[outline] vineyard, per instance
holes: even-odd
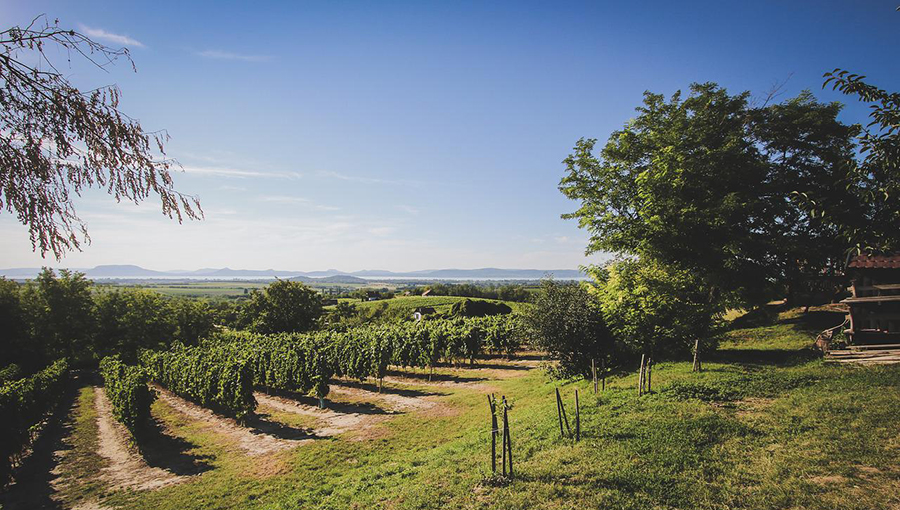
[[[277,390],[314,395],[323,409],[332,376],[361,380],[374,377],[381,385],[389,367],[433,369],[440,363],[473,364],[476,357],[487,351],[512,355],[520,345],[512,316],[495,316],[482,318],[430,320],[354,328],[344,331],[324,331],[315,333],[266,335],[243,332],[221,332],[204,341],[197,347],[176,346],[168,351],[144,351],[140,356],[142,364],[153,381],[177,395],[242,421],[252,414],[257,404],[252,390]],[[112,403],[128,428],[134,428],[137,412],[124,410],[144,410],[149,408],[149,397],[138,391],[117,389],[122,383],[122,375],[130,369],[111,359],[105,361],[103,372],[108,384],[115,381]],[[140,380],[137,372],[130,372],[130,381]]]
[[[19,462],[21,454],[33,443],[45,420],[66,391],[69,378],[69,367],[65,358],[55,362],[45,369],[29,377],[10,382],[0,387],[0,488],[8,482],[13,467]]]
[[[228,509],[351,508],[553,508],[593,500],[601,508],[705,508],[711,502],[719,506],[777,508],[772,493],[797,508],[886,508],[891,500],[891,474],[873,469],[896,462],[896,450],[879,446],[893,443],[897,367],[865,371],[825,365],[804,355],[809,335],[796,329],[798,316],[790,315],[782,323],[730,332],[718,357],[708,361],[704,374],[692,374],[689,361],[663,362],[653,368],[654,393],[637,396],[637,373],[610,374],[606,389],[594,396],[589,380],[555,381],[538,369],[540,354],[516,349],[519,340],[514,316],[466,319],[436,319],[308,333],[267,335],[223,330],[197,345],[142,352],[137,366],[112,356],[102,360],[99,373],[106,391],[80,373],[73,379],[64,360],[35,375],[5,384],[1,393],[3,437],[14,439],[16,452],[45,449],[31,439],[52,410],[39,402],[72,402],[65,389],[74,380],[80,388],[67,425],[65,455],[58,458],[52,486],[41,476],[26,484],[14,483],[10,494],[0,497],[4,510],[21,508]],[[503,402],[510,403],[502,437],[516,469],[514,480],[491,475],[491,410],[488,402]],[[580,442],[561,432],[556,403],[580,419]],[[867,495],[850,497],[844,488],[849,482],[867,488]],[[725,490],[701,482],[711,474],[724,480]],[[834,440],[853,447],[833,450]],[[580,407],[576,407],[574,390],[580,391]],[[46,505],[42,495],[60,503]],[[750,353],[756,361],[739,362]],[[753,490],[743,483],[755,479]]]
[[[151,406],[156,396],[148,386],[148,378],[146,370],[142,367],[126,365],[115,356],[104,358],[100,363],[100,374],[104,383],[106,394],[112,404],[115,417],[133,434],[137,434],[150,422]]]

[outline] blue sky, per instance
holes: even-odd
[[[602,255],[583,256],[588,235],[558,216],[576,207],[557,191],[565,157],[579,137],[605,138],[631,118],[645,90],[669,94],[696,81],[716,81],[736,93],[745,89],[762,96],[776,83],[785,82],[783,99],[809,88],[822,100],[848,102],[843,121],[864,122],[866,108],[821,87],[823,73],[838,66],[862,73],[884,89],[900,90],[897,1],[812,2],[349,2],[55,2],[14,0],[0,4],[2,26],[22,24],[41,12],[113,46],[128,45],[138,69],[134,74],[125,62],[104,73],[75,63],[67,71],[72,82],[86,89],[115,82],[123,90],[122,110],[139,119],[147,130],[165,128],[172,137],[167,149],[186,169],[174,177],[179,191],[199,195],[207,219],[180,225],[161,216],[153,199],[141,206],[117,204],[101,192],[87,194],[75,203],[94,241],[60,262],[33,254],[25,228],[6,212],[0,213],[0,267],[67,266],[131,263],[154,269],[216,267],[311,270],[330,268],[411,270],[448,267],[571,268],[603,259]]]

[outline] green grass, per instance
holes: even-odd
[[[548,509],[579,508],[642,509],[733,508],[760,509],[864,509],[896,507],[900,501],[900,438],[896,414],[900,401],[900,366],[858,367],[825,364],[807,349],[819,325],[835,318],[822,311],[805,316],[792,312],[758,317],[744,317],[726,336],[719,351],[705,360],[703,373],[691,373],[689,361],[661,361],[653,370],[654,393],[637,397],[635,373],[622,373],[609,378],[607,391],[596,397],[590,393],[588,381],[551,381],[541,370],[517,371],[513,377],[496,378],[494,370],[440,369],[441,374],[479,378],[478,386],[440,387],[435,409],[395,416],[380,423],[380,433],[364,441],[345,436],[321,440],[266,458],[248,458],[225,439],[157,402],[153,412],[190,445],[189,454],[206,457],[212,468],[185,484],[142,493],[119,492],[107,495],[106,504],[153,510],[208,508],[310,509],[381,508],[424,509],[465,508],[490,509]],[[516,476],[508,485],[490,480],[487,391],[505,395],[513,402],[510,418]],[[553,392],[558,388],[564,397],[570,420],[574,420],[574,389],[581,391],[582,442],[560,438]],[[96,475],[96,467],[85,466],[85,481]]]

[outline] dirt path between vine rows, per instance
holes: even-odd
[[[254,394],[258,403],[284,412],[314,417],[318,420],[320,425],[313,429],[312,433],[318,437],[329,437],[351,430],[362,431],[382,420],[384,416],[352,412],[340,412],[330,409],[319,409],[314,406],[306,405],[291,399],[259,393]]]
[[[218,415],[207,409],[189,402],[158,386],[154,386],[161,400],[178,412],[198,422],[204,427],[229,438],[241,449],[251,456],[261,456],[293,448],[305,442],[313,440],[309,435],[299,432],[290,437],[276,437],[257,428],[250,427],[239,424],[235,420]]]
[[[392,389],[387,388],[380,392],[368,390],[360,387],[351,386],[340,384],[332,384],[330,388],[330,394],[341,396],[347,396],[358,399],[383,403],[394,413],[399,413],[431,408],[436,403],[422,396],[408,396],[397,392]]]
[[[156,489],[181,482],[190,477],[175,474],[160,468],[149,466],[134,446],[128,444],[129,433],[125,427],[114,418],[112,407],[103,388],[94,386],[98,433],[98,454],[108,460],[109,465],[102,469],[102,478],[114,489],[128,488],[138,490],[147,490]]]

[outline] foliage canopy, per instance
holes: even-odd
[[[792,285],[804,275],[815,274],[834,266],[843,260],[843,247],[834,228],[804,208],[794,197],[798,191],[836,203],[846,211],[854,210],[857,198],[846,191],[846,162],[851,159],[856,128],[837,121],[840,105],[818,103],[809,92],[779,104],[753,106],[748,93],[732,95],[714,83],[694,84],[685,98],[679,91],[670,98],[647,92],[637,117],[612,134],[597,156],[594,152],[596,139],[580,139],[565,161],[566,173],[558,187],[568,197],[581,203],[579,209],[563,218],[575,218],[591,235],[588,252],[603,251],[652,259],[693,273],[698,283],[719,298],[739,303],[758,303],[767,299],[774,285]]]

